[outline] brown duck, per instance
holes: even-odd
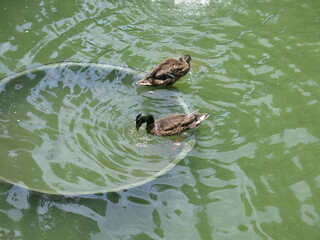
[[[136,118],[136,126],[137,132],[141,125],[146,122],[146,131],[151,134],[161,136],[165,136],[178,134],[185,130],[196,128],[201,122],[209,117],[209,113],[202,114],[198,114],[194,112],[187,114],[176,114],[163,117],[155,121],[153,116],[150,114],[139,114]]]
[[[164,86],[171,85],[174,83],[183,76],[187,74],[190,69],[190,63],[191,59],[190,55],[186,54],[177,59],[169,58],[165,60],[162,62],[150,72],[148,73],[144,79],[138,81],[137,83],[138,85],[153,86]]]

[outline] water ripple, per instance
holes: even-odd
[[[140,88],[137,93],[133,87],[134,83],[141,76],[123,68],[96,64],[89,65],[72,63],[49,65],[17,74],[4,81],[7,85],[1,95],[2,103],[9,102],[3,105],[2,112],[7,114],[12,112],[11,121],[2,120],[8,133],[1,138],[8,143],[7,135],[10,134],[10,141],[17,139],[26,142],[16,147],[7,145],[7,152],[16,163],[13,167],[21,172],[20,174],[8,174],[8,166],[7,157],[3,156],[3,171],[2,178],[20,185],[25,184],[34,190],[56,193],[82,193],[108,191],[113,191],[144,183],[172,168],[177,161],[181,160],[192,147],[194,142],[193,137],[186,135],[180,140],[178,145],[174,145],[174,138],[162,138],[151,136],[142,130],[136,133],[134,119],[138,113],[146,111],[159,116],[172,113],[189,111],[190,110],[179,92],[174,89],[170,90],[161,89],[151,92],[147,89]],[[31,179],[22,175],[23,168],[25,164],[30,164],[35,176]],[[23,165],[19,166],[23,153],[28,156]],[[14,110],[10,110],[11,101],[14,103]]]

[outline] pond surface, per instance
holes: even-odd
[[[320,154],[319,102],[320,68],[320,1],[283,1],[181,0],[103,1],[99,0],[51,1],[3,1],[0,6],[0,77],[42,64],[59,61],[100,62],[134,68],[142,72],[152,69],[156,64],[168,57],[178,57],[185,53],[191,54],[192,71],[174,85],[193,108],[212,114],[195,132],[196,144],[190,153],[169,171],[148,183],[126,190],[110,193],[73,196],[38,193],[0,181],[0,239],[175,239],[320,239],[320,166],[318,158]],[[7,152],[2,141],[0,147],[1,155]],[[162,106],[158,111],[163,115],[169,110]],[[5,134],[3,124],[0,128],[1,137]],[[75,127],[75,132],[84,130]],[[30,174],[26,165],[25,174]],[[131,85],[138,92],[139,87]]]
[[[83,194],[92,194],[118,191],[141,185],[152,180],[169,170],[178,162],[183,159],[195,144],[195,135],[190,131],[179,137],[154,137],[149,135],[144,131],[136,132],[134,120],[137,114],[142,111],[150,113],[156,116],[167,115],[175,111],[186,113],[192,111],[182,94],[175,88],[162,88],[151,91],[146,88],[136,88],[135,83],[144,76],[131,69],[105,64],[66,62],[60,62],[36,67],[11,75],[1,80],[0,91],[0,120],[2,132],[0,139],[1,144],[0,161],[0,179],[13,184],[43,193],[76,195]]]

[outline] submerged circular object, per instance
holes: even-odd
[[[142,127],[138,133],[135,129],[135,117],[142,112],[148,112],[158,117],[180,112],[191,112],[182,94],[175,88],[157,89],[136,86],[135,82],[143,76],[136,71],[128,68],[104,64],[88,63],[64,62],[39,66],[0,79],[0,179],[13,184],[43,193],[72,195],[108,192],[123,190],[146,183],[166,172],[187,155],[194,145],[195,141],[194,135],[190,132],[178,137],[159,137],[148,134]]]

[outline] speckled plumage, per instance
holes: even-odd
[[[164,86],[171,85],[174,83],[183,76],[187,74],[190,69],[190,65],[191,57],[187,54],[186,54],[177,59],[169,58],[165,60],[162,62],[150,72],[148,73],[144,79],[138,81],[137,83],[138,85],[151,86]]]
[[[136,118],[136,125],[137,131],[143,123],[147,123],[146,127],[146,131],[151,134],[161,136],[175,135],[180,133],[185,130],[196,128],[201,122],[209,117],[209,113],[202,114],[198,114],[194,112],[187,114],[176,114],[167,116],[160,118],[155,121],[153,116],[150,114],[139,114]]]

